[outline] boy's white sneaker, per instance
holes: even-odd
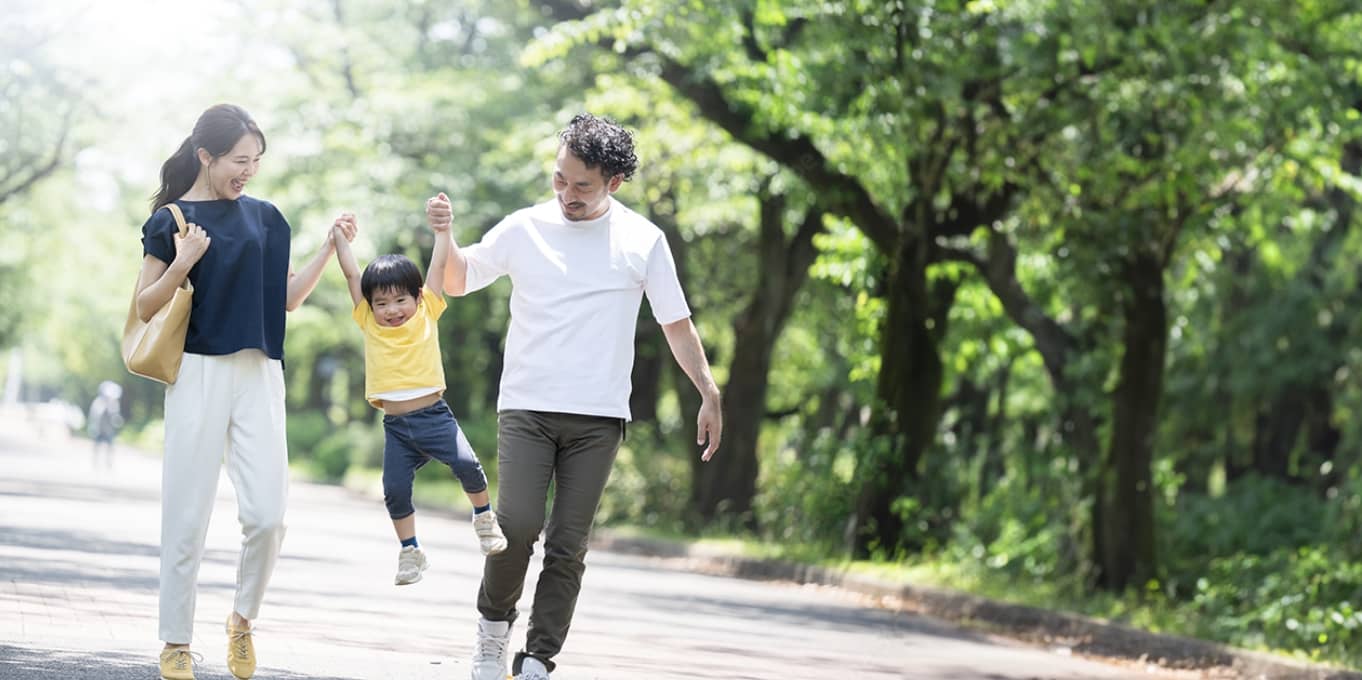
[[[498,523],[495,511],[489,510],[482,513],[473,514],[473,526],[478,537],[482,554],[486,556],[503,552],[507,547],[507,541]]]
[[[515,676],[515,680],[550,680],[549,672],[547,668],[541,661],[534,657],[526,656],[521,663],[521,673]]]
[[[503,621],[491,621],[480,617],[478,623],[477,638],[472,659],[471,680],[507,680],[507,650],[509,645],[511,622]]]
[[[423,572],[428,568],[428,561],[422,550],[415,546],[404,546],[399,553],[398,567],[395,579],[395,585],[406,585],[415,583],[421,580]]]

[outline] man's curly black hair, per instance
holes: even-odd
[[[624,181],[631,180],[639,162],[635,153],[632,134],[609,118],[601,118],[588,113],[580,113],[573,117],[566,128],[559,132],[559,138],[572,154],[581,160],[589,168],[600,168],[607,180],[621,174]]]

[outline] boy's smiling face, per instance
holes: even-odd
[[[420,300],[415,298],[406,290],[388,288],[374,291],[370,303],[376,320],[380,326],[395,327],[400,326],[415,315]]]

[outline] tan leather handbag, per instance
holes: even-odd
[[[167,384],[174,383],[178,375],[184,351],[185,341],[191,308],[193,287],[187,277],[180,288],[176,289],[171,299],[157,311],[149,321],[143,322],[137,314],[137,292],[135,288],[122,339],[122,356],[128,372]],[[187,234],[187,224],[179,207],[172,202],[165,206],[172,214],[177,224],[180,238]]]

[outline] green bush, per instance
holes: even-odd
[[[603,525],[631,524],[671,532],[682,531],[689,508],[690,494],[690,471],[686,460],[668,450],[667,441],[658,435],[653,423],[637,421],[629,424],[626,438],[619,451],[596,518]]]
[[[337,481],[343,479],[345,473],[350,465],[352,452],[354,448],[346,435],[341,431],[325,438],[317,445],[312,458],[308,461],[310,470],[322,481]]]
[[[497,476],[497,435],[498,423],[495,414],[489,417],[479,418],[459,419],[458,423],[460,428],[464,433],[483,467],[490,487],[495,489]],[[381,445],[377,457],[371,465],[377,467],[381,467]]]
[[[797,454],[789,450],[765,457],[754,503],[754,511],[763,539],[782,546],[799,545],[810,547],[821,546],[829,555],[844,553],[848,523],[853,511],[856,493],[850,478],[850,452],[845,444],[830,437],[820,437],[812,442],[807,451]]]
[[[157,418],[148,421],[140,425],[132,424],[125,426],[118,436],[118,441],[150,452],[162,453],[164,449],[164,420]]]
[[[366,422],[354,421],[339,429],[328,427],[326,432],[309,451],[307,455],[299,457],[311,474],[321,481],[338,481],[344,478],[346,472],[352,464],[363,465],[377,453],[381,461],[383,441],[382,426]],[[311,431],[302,431],[305,436]]]
[[[1067,533],[1073,508],[1065,507],[1059,495],[1045,492],[1041,487],[1028,485],[1015,475],[1003,477],[955,526],[951,541],[945,552],[949,559],[987,569],[1009,578],[1024,578],[1032,581],[1057,578],[1059,574],[1067,574],[1076,578],[1080,570],[1075,569],[1077,559],[1071,548],[1074,538]]]
[[[1241,559],[1245,557],[1290,553],[1299,548],[1316,544],[1329,533],[1329,504],[1307,488],[1272,479],[1250,476],[1233,481],[1220,498],[1197,494],[1183,494],[1174,505],[1160,507],[1160,554],[1164,556],[1164,568],[1169,588],[1182,595],[1204,578],[1207,558]]]
[[[1362,601],[1362,563],[1349,561],[1328,546],[1312,546],[1295,549],[1278,549],[1266,555],[1238,554],[1210,560],[1192,598],[1198,621],[1197,635],[1243,644],[1304,651],[1309,657],[1344,661],[1357,666],[1362,660],[1361,638],[1362,614],[1356,608]]]
[[[286,421],[286,437],[290,459],[294,461],[306,461],[312,459],[319,444],[335,427],[321,412],[306,411],[289,415]]]

